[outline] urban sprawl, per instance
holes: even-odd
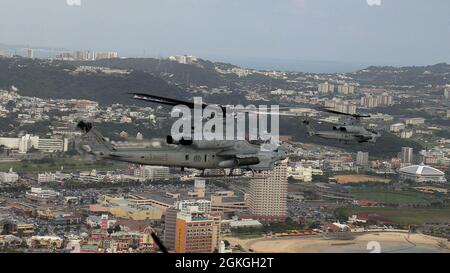
[[[77,121],[86,120],[111,128],[112,143],[120,147],[157,147],[163,145],[170,119],[169,111],[155,105],[140,106],[120,104],[105,105],[93,100],[41,98],[21,95],[21,89],[15,85],[0,91],[0,208],[0,251],[108,253],[141,252],[159,252],[150,233],[155,232],[170,251],[179,253],[218,252],[223,253],[256,251],[236,241],[255,238],[310,237],[344,239],[371,231],[392,231],[421,233],[446,239],[450,238],[449,178],[450,174],[450,85],[421,87],[409,86],[381,86],[359,82],[347,74],[321,74],[255,70],[217,65],[214,71],[220,75],[233,75],[239,78],[262,76],[285,83],[286,88],[274,88],[268,83],[255,85],[240,83],[240,91],[248,102],[265,101],[293,107],[283,111],[289,119],[312,120],[319,124],[341,124],[350,122],[347,118],[317,110],[320,105],[336,111],[352,114],[368,112],[372,115],[359,121],[366,127],[379,131],[384,135],[421,146],[405,145],[395,147],[395,154],[388,157],[365,149],[373,144],[358,145],[354,152],[345,148],[353,144],[325,145],[296,139],[295,135],[285,134],[280,127],[281,140],[290,142],[294,150],[292,155],[272,170],[254,174],[245,171],[241,177],[199,177],[200,171],[102,161],[83,153],[77,145],[81,132],[75,128]],[[99,53],[83,52],[61,53],[53,61],[83,61],[72,74],[92,73],[114,75],[128,75],[132,70],[85,64],[90,61],[119,58],[116,52]],[[234,94],[229,86],[211,87],[189,83],[182,85],[194,95]],[[163,61],[203,68],[198,57],[184,55],[167,57]],[[397,111],[406,104],[424,106],[408,115]],[[34,52],[30,48],[23,57],[5,55],[1,58],[34,58]],[[145,135],[144,129],[160,132],[159,138]],[[299,134],[307,135],[306,128],[298,127]],[[137,123],[142,131],[129,131]],[[207,170],[210,175],[222,174],[215,170]],[[167,76],[167,82],[180,85]],[[357,73],[371,73],[370,68]]]

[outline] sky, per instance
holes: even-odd
[[[300,70],[340,69],[368,65],[424,65],[450,61],[450,1],[444,0],[225,0],[0,0],[0,43],[65,48],[72,50],[118,51],[121,56],[158,57],[180,54],[191,54],[207,59],[230,62],[240,65],[261,68]]]

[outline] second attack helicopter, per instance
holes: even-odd
[[[346,143],[354,142],[361,143],[376,143],[377,139],[381,137],[381,134],[375,130],[369,129],[360,124],[360,119],[370,117],[370,115],[356,114],[350,114],[326,108],[320,110],[322,111],[345,116],[350,116],[352,120],[351,120],[350,124],[345,123],[341,125],[337,125],[333,126],[331,130],[318,131],[313,128],[308,120],[302,121],[306,126],[309,136],[315,136],[326,139],[337,140]]]

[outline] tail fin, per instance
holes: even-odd
[[[307,133],[308,131],[309,136],[311,136],[315,135],[316,132],[315,131],[310,124],[310,122],[308,120],[304,120],[303,123],[303,125],[304,123],[307,129]]]
[[[103,137],[99,131],[92,127],[92,123],[81,121],[77,124],[77,128],[81,130],[84,134],[80,143],[84,151],[97,155],[106,155],[115,150],[114,146]]]

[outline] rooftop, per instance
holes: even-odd
[[[441,171],[432,167],[421,164],[422,165],[414,165],[405,167],[400,169],[400,173],[404,173],[414,175],[425,175],[438,176],[442,176],[446,175]]]

